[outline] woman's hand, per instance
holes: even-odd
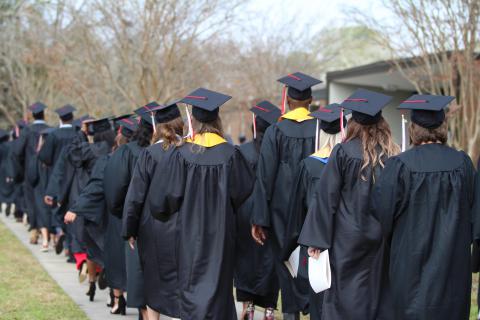
[[[264,245],[264,241],[267,239],[267,235],[265,229],[264,231],[263,227],[256,225],[252,225],[251,232],[251,234],[253,238],[258,244],[263,245]]]
[[[135,247],[136,239],[134,237],[130,237],[128,240],[130,248],[133,250],[135,249]]]
[[[321,252],[321,250],[317,248],[311,247],[309,247],[308,250],[308,255],[313,258],[317,260],[318,260]]]
[[[64,221],[65,224],[69,224],[74,222],[77,216],[77,214],[73,212],[69,211],[65,214]]]

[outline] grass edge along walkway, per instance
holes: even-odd
[[[89,319],[86,315],[47,273],[36,258],[31,253],[7,227],[4,223],[0,221],[0,319],[23,320],[28,320],[73,319],[78,320]]]

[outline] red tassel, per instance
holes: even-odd
[[[286,88],[288,87],[284,86],[282,90],[282,96],[281,109],[281,113],[282,115],[285,114],[286,108]]]
[[[348,98],[350,99],[345,99],[344,102],[368,102],[368,99],[356,98]]]
[[[269,112],[271,111],[266,109],[255,105],[253,108],[256,108],[265,112]]]
[[[424,103],[428,103],[428,100],[407,100],[402,102],[403,103],[409,104]]]
[[[208,100],[208,98],[204,96],[186,96],[185,98],[189,99],[200,100]]]
[[[256,119],[255,114],[252,113],[253,121],[253,137],[255,141],[256,138]]]

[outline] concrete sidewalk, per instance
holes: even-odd
[[[29,242],[29,234],[26,227],[21,223],[16,223],[11,215],[8,219],[3,212],[0,215],[0,221],[4,223],[26,247],[30,250],[32,254],[40,263],[47,272],[71,298],[86,314],[91,320],[131,320],[138,319],[138,313],[136,309],[127,309],[127,316],[123,317],[109,314],[109,309],[106,305],[108,298],[108,290],[101,291],[97,287],[97,291],[94,302],[89,302],[88,298],[85,294],[88,289],[87,281],[83,284],[78,284],[78,273],[74,264],[66,263],[66,257],[63,255],[56,255],[52,249],[46,253],[40,251],[40,245],[31,245]],[[262,311],[258,310],[255,316],[255,320],[260,320],[264,318],[261,315]],[[241,305],[237,303],[237,313],[241,315]],[[161,316],[161,320],[170,320],[171,318],[165,316]]]

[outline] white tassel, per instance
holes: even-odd
[[[319,147],[319,120],[318,118],[316,122],[316,126],[315,143],[315,151],[318,151]]]
[[[187,105],[186,107],[186,112],[188,124],[188,130],[187,137],[191,138],[191,139],[195,138],[193,136],[193,129],[191,117]]]
[[[253,129],[253,139],[256,140],[256,120],[255,115],[256,114],[252,113]]]
[[[156,133],[156,128],[155,117],[153,112],[151,112],[151,119],[154,133]]]
[[[406,151],[406,122],[404,114],[402,112],[401,118],[402,116],[402,127],[401,125],[402,131],[402,152]]]

